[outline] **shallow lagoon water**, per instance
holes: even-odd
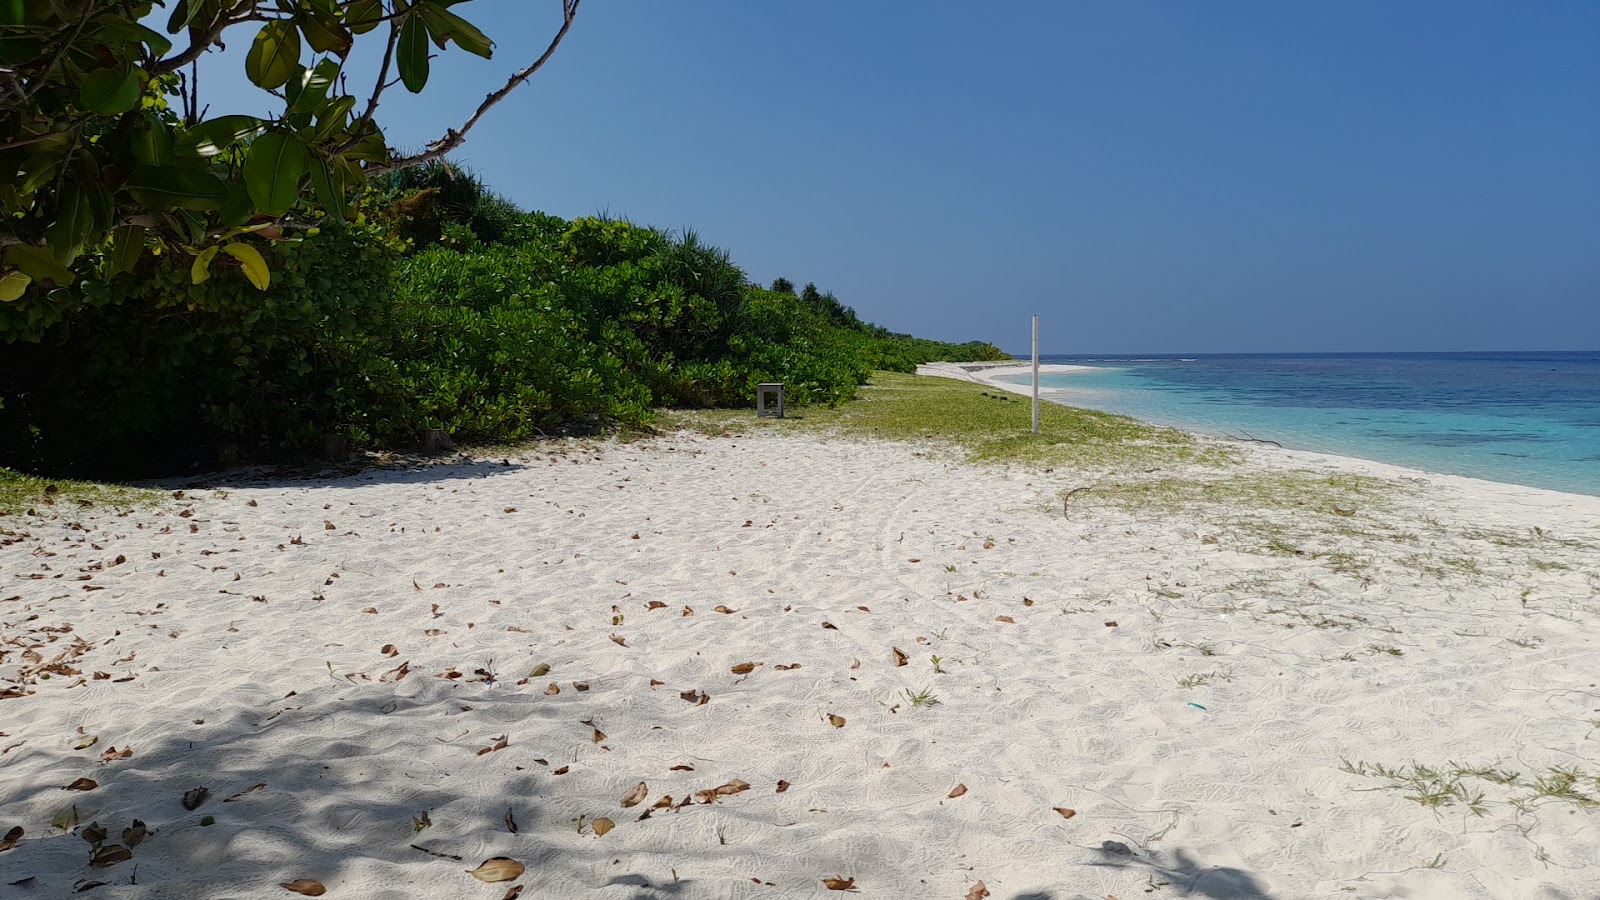
[[[1046,356],[1041,361],[1094,367],[1094,371],[1044,375],[1040,382],[1049,398],[1209,434],[1268,439],[1293,448],[1335,453],[1432,471],[1600,496],[1600,351],[1593,352],[1301,355],[1112,356]],[[1010,376],[1002,380],[1027,385],[1029,376]]]

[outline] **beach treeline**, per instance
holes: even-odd
[[[872,370],[910,371],[924,361],[1008,358],[989,343],[952,344],[914,338],[862,322],[831,293],[762,289],[721,250],[690,230],[674,232],[604,216],[566,219],[518,208],[461,168],[435,163],[379,179],[355,203],[350,221],[292,230],[263,245],[273,278],[265,291],[252,284],[245,262],[217,255],[202,280],[185,254],[143,255],[131,271],[119,272],[109,259],[79,261],[83,276],[69,286],[30,290],[0,311],[0,466],[83,477],[164,474],[193,467],[305,457],[335,446],[405,449],[429,429],[443,430],[458,441],[513,441],[542,435],[645,425],[656,408],[748,406],[757,382],[782,381],[793,404],[835,404],[850,399]]]

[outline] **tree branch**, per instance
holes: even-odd
[[[154,76],[167,74],[196,61],[215,45],[224,31],[233,26],[253,19],[264,21],[273,18],[256,12],[252,9],[231,17],[223,15],[207,29],[190,28],[190,45],[178,54],[159,61],[152,65],[150,74]]]
[[[49,62],[33,83],[26,86],[24,94],[24,100],[31,99],[44,85],[50,73],[61,60],[81,34],[88,21],[92,18],[96,10],[95,4],[86,4],[83,14],[70,34],[63,43],[59,46]]]
[[[514,74],[502,88],[488,95],[476,110],[459,129],[450,129],[439,139],[429,144],[424,152],[394,160],[385,165],[370,166],[365,170],[369,177],[416,166],[442,158],[465,142],[466,135],[488,111],[525,82],[548,61],[568,32],[582,0],[563,0],[563,23],[544,52],[530,65]]]
[[[397,19],[391,18],[388,41],[373,92],[368,101],[367,106],[360,120],[353,124],[349,131],[353,135],[360,133],[372,119],[379,104],[381,96],[388,86],[388,76],[401,27]]]

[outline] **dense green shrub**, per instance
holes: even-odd
[[[921,340],[864,324],[838,300],[808,284],[802,295],[754,286],[726,254],[690,232],[679,235],[598,216],[569,221],[515,210],[468,174],[438,167],[394,177],[368,224],[341,227],[270,245],[273,284],[263,295],[219,257],[210,281],[192,284],[187,257],[146,257],[133,274],[84,279],[79,285],[0,307],[0,465],[55,474],[126,475],[315,452],[331,434],[368,446],[409,447],[424,429],[442,429],[464,440],[514,440],[563,430],[648,422],[653,407],[748,405],[758,382],[783,381],[791,402],[833,404],[848,400],[873,369],[909,370],[930,360],[1005,358],[988,344],[954,345]]]
[[[0,355],[0,466],[64,473],[127,474],[271,456],[315,445],[323,432],[371,429],[375,423],[364,412],[364,386],[381,373],[386,311],[394,248],[381,232],[355,226],[330,230],[268,250],[275,277],[269,290],[260,292],[219,257],[208,282],[192,284],[189,259],[181,255],[145,256],[134,273],[82,280],[77,287],[32,293],[0,308],[0,337],[7,343]]]

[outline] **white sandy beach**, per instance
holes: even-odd
[[[1352,520],[1403,540],[1350,541],[1351,566],[1243,545],[1211,514],[1061,507],[1075,474],[972,466],[927,447],[761,431],[740,438],[672,434],[633,444],[562,441],[520,458],[467,460],[318,480],[209,484],[148,510],[51,506],[0,523],[0,689],[22,694],[0,701],[0,830],[23,826],[21,842],[0,856],[0,895],[62,898],[87,881],[98,898],[287,898],[279,882],[314,878],[335,898],[504,897],[512,884],[480,884],[463,871],[500,855],[526,864],[524,898],[836,897],[827,884],[882,898],[1600,898],[1600,811],[1531,784],[1554,771],[1572,771],[1571,791],[1600,798],[1600,500],[1302,453],[1245,447],[1247,471],[1293,467],[1401,478],[1413,491],[1396,511],[1356,511]],[[1519,772],[1527,787],[1456,778],[1484,803],[1424,806],[1375,777],[1341,770],[1343,760],[1381,766],[1488,766]],[[150,829],[130,861],[92,868],[86,841],[49,823],[75,805],[79,831],[96,821],[116,838],[136,818]],[[192,812],[180,800],[198,786],[210,796]]]

